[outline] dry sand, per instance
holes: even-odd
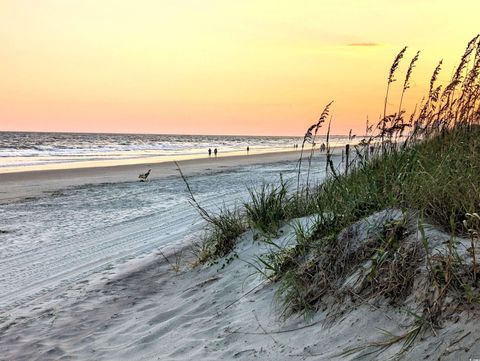
[[[317,312],[313,319],[307,322],[301,318],[281,319],[274,300],[275,286],[265,281],[251,266],[257,256],[267,251],[267,246],[254,241],[253,232],[247,232],[241,239],[236,251],[237,255],[231,262],[223,258],[217,265],[190,268],[187,249],[170,255],[167,262],[160,254],[148,264],[130,265],[126,270],[107,275],[87,287],[77,284],[55,295],[38,300],[32,307],[32,314],[29,318],[4,319],[0,329],[0,360],[251,360],[388,360],[400,350],[401,343],[379,354],[357,353],[344,355],[349,348],[384,339],[381,328],[397,334],[406,331],[405,314],[385,304],[363,303],[348,312],[334,315],[329,309]],[[406,360],[469,360],[480,356],[478,325],[466,315],[461,315],[458,320],[437,331],[436,338],[432,335],[416,341],[414,348],[402,358]],[[287,225],[276,242],[285,245],[293,241],[292,227]],[[313,219],[309,217],[300,220],[307,228]],[[177,265],[182,269],[178,274]]]

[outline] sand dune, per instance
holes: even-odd
[[[265,281],[251,266],[257,256],[268,250],[266,245],[254,241],[252,232],[247,232],[240,241],[236,250],[237,256],[230,262],[223,258],[217,265],[191,268],[188,248],[182,250],[181,273],[175,273],[176,254],[168,254],[168,261],[159,255],[147,264],[133,264],[87,286],[78,284],[52,301],[43,300],[42,309],[29,317],[3,323],[0,344],[0,358],[7,360],[247,360],[331,360],[358,359],[358,353],[349,356],[344,352],[352,347],[382,339],[381,328],[396,333],[402,332],[405,313],[397,311],[386,304],[361,304],[347,312],[336,314],[327,309],[319,312],[308,322],[301,318],[282,319],[274,301],[275,286]],[[443,360],[458,360],[479,352],[475,324],[462,314],[459,322],[451,324],[436,336],[418,341],[414,349],[405,359],[421,359],[427,354]],[[400,350],[401,343],[384,352],[368,356],[362,359],[388,359]],[[275,241],[282,246],[293,241],[292,226],[283,227],[283,235]],[[312,217],[299,220],[307,227],[312,221]]]

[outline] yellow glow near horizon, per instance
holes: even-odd
[[[45,0],[41,1],[3,0],[0,4],[0,130],[76,131],[157,133],[301,135],[308,124],[315,120],[325,104],[333,99],[333,133],[346,133],[351,127],[356,132],[362,132],[367,115],[374,122],[382,111],[387,72],[396,53],[406,44],[410,49],[397,75],[398,81],[391,93],[390,108],[393,112],[398,103],[398,92],[408,62],[417,50],[422,51],[405,103],[410,108],[420,101],[434,67],[442,57],[445,61],[440,81],[447,81],[468,40],[479,32],[478,19],[480,4],[478,0],[365,0],[306,1],[192,0],[159,1],[149,0]]]

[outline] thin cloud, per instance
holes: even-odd
[[[379,43],[367,42],[356,42],[358,43],[353,43],[347,44],[347,46],[358,47],[369,47],[380,46],[380,44]]]

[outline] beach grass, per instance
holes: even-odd
[[[276,296],[285,317],[295,314],[311,315],[330,299],[340,300],[346,297],[385,298],[393,305],[406,307],[406,301],[415,290],[415,281],[421,278],[425,281],[424,290],[415,295],[417,315],[409,333],[391,338],[411,344],[421,331],[438,326],[449,312],[459,312],[464,304],[479,305],[480,289],[476,249],[480,232],[480,124],[480,43],[478,35],[469,42],[449,83],[444,87],[436,84],[442,62],[434,69],[427,96],[416,112],[407,117],[401,103],[408,89],[419,52],[410,61],[402,87],[402,96],[397,113],[386,114],[389,92],[408,48],[402,49],[396,56],[388,74],[384,114],[376,126],[376,135],[367,121],[365,137],[351,145],[353,150],[341,167],[334,168],[327,134],[327,177],[325,182],[314,186],[297,182],[297,189],[292,189],[284,182],[250,190],[251,201],[233,212],[227,210],[217,218],[205,217],[212,227],[210,235],[204,241],[206,260],[224,256],[234,249],[237,236],[249,227],[274,237],[285,222],[297,218],[314,215],[315,221],[312,233],[296,226],[296,244],[287,248],[273,247],[271,252],[258,258],[258,270],[271,281],[278,283]],[[329,113],[330,102],[317,122],[308,127],[302,146],[302,155],[306,154],[309,175],[315,148],[314,139]],[[377,226],[375,235],[361,242],[356,238],[353,229],[369,227],[365,219],[386,215]],[[339,291],[342,282],[366,267],[368,271],[357,290]],[[429,224],[450,235],[448,241],[439,246],[432,243],[423,224]],[[457,237],[469,238],[471,248],[463,249]],[[312,144],[310,152],[303,152],[307,144]],[[302,163],[301,158],[298,163],[299,181]]]
[[[456,300],[457,304],[478,304],[480,298],[475,251],[479,228],[477,212],[480,207],[480,127],[479,96],[480,44],[478,36],[470,41],[450,82],[443,91],[434,85],[442,62],[436,67],[432,76],[429,94],[418,115],[414,113],[406,120],[401,104],[398,113],[385,115],[376,126],[379,132],[376,136],[365,137],[355,148],[356,152],[352,162],[346,165],[343,175],[331,167],[331,176],[322,184],[312,189],[301,189],[290,201],[296,205],[289,208],[302,211],[290,217],[318,214],[316,229],[310,240],[311,247],[299,247],[296,255],[289,254],[289,269],[282,268],[283,275],[276,276],[280,281],[277,296],[286,315],[300,313],[307,315],[316,310],[326,295],[338,295],[337,286],[359,266],[368,262],[369,270],[367,285],[363,287],[362,297],[384,297],[395,303],[401,303],[411,293],[414,281],[423,264],[428,270],[429,289],[433,289],[433,303],[431,293],[425,293],[422,300],[424,308],[422,318],[437,326],[445,313],[444,302],[447,296]],[[388,209],[402,210],[403,219],[384,223],[380,232],[381,236],[353,251],[347,248],[352,246],[342,241],[342,233],[374,214]],[[445,250],[432,253],[428,238],[423,232],[422,242],[403,242],[409,236],[404,223],[413,215],[420,229],[427,221],[452,235]],[[388,99],[388,92],[406,48],[396,56],[389,73],[385,105]],[[466,255],[471,262],[466,261],[455,238],[470,234],[471,246]],[[402,98],[408,86],[413,67],[418,58],[418,52],[410,63],[404,84]],[[473,68],[466,70],[466,65],[474,53]],[[305,135],[307,141],[311,133],[311,126]]]
[[[343,244],[337,243],[337,238],[343,230],[371,215],[386,209],[401,209],[407,219],[409,213],[454,235],[464,235],[468,230],[473,236],[478,230],[476,212],[480,205],[480,193],[476,190],[480,182],[480,164],[478,157],[480,150],[480,127],[471,125],[467,128],[461,127],[445,131],[408,149],[389,153],[354,169],[351,173],[329,179],[307,195],[316,201],[306,200],[311,213],[318,215],[314,233],[309,240],[311,247],[300,247],[297,255],[291,257],[298,262],[290,262],[291,266],[282,280],[279,295],[288,312],[307,312],[314,308],[330,285],[336,284],[333,280],[346,275],[356,265],[368,259],[374,263],[369,277],[375,278],[370,290],[373,294],[381,294],[395,300],[406,296],[414,279],[418,257],[424,257],[424,251],[416,244],[402,244],[401,239],[404,235],[405,229],[402,222],[397,221],[384,224],[380,238],[365,251],[366,255],[355,254],[355,264],[351,260],[341,258]],[[319,254],[311,256],[309,265],[304,263],[305,251],[312,248]],[[476,224],[472,229],[464,224],[470,222]],[[442,263],[451,265],[451,260]],[[298,197],[293,201],[299,203]]]
[[[202,263],[211,262],[228,255],[234,249],[237,239],[246,231],[246,221],[237,208],[233,210],[225,209],[220,211],[218,215],[210,216],[207,220],[207,231],[206,235],[200,244],[197,253],[198,260]]]
[[[288,191],[287,186],[282,178],[278,185],[270,185],[264,184],[258,189],[250,189],[250,202],[244,204],[247,219],[251,227],[258,229],[262,232],[268,234],[276,234],[281,225],[288,217],[286,206],[288,199]]]
[[[307,315],[317,310],[322,300],[327,296],[338,295],[338,283],[367,261],[369,269],[367,280],[362,289],[362,297],[385,297],[393,304],[402,304],[412,291],[416,276],[422,266],[428,270],[428,287],[437,291],[433,304],[428,298],[432,295],[425,292],[422,300],[425,311],[422,317],[432,325],[438,324],[444,311],[443,302],[448,295],[461,303],[476,303],[480,299],[475,248],[480,232],[480,219],[477,212],[480,207],[480,98],[480,43],[478,35],[469,42],[450,83],[444,88],[435,85],[442,63],[435,68],[430,83],[429,92],[419,111],[406,118],[402,102],[410,83],[414,67],[419,58],[419,52],[411,59],[403,84],[401,101],[397,113],[387,114],[385,106],[383,118],[376,124],[377,134],[373,135],[372,127],[367,123],[365,137],[351,146],[354,150],[341,169],[333,166],[327,134],[327,180],[316,186],[297,183],[297,189],[292,189],[281,179],[279,184],[265,184],[259,189],[250,190],[251,200],[235,211],[226,210],[213,218],[209,215],[192,199],[210,226],[210,231],[203,242],[201,262],[228,255],[235,247],[236,240],[248,227],[259,230],[268,242],[286,221],[315,214],[313,232],[307,233],[299,225],[296,230],[296,244],[287,248],[273,247],[271,252],[258,258],[259,271],[271,281],[278,282],[277,297],[286,316],[298,313]],[[353,246],[348,232],[352,226],[386,210],[401,211],[401,218],[385,218],[380,225],[376,235],[363,244]],[[330,102],[324,109],[319,120],[308,128],[303,141],[301,155],[306,154],[309,176],[315,137],[329,114]],[[434,253],[422,227],[425,221],[452,235],[445,250]],[[407,48],[403,48],[396,56],[388,74],[385,105],[388,101],[389,92]],[[472,243],[469,252],[470,263],[463,261],[455,237],[468,236]],[[413,234],[422,233],[421,241],[409,241]],[[303,152],[308,143],[312,143],[311,152]],[[299,180],[302,163],[301,157],[298,164]],[[466,67],[473,56],[473,68]],[[416,224],[413,232],[412,221]]]

